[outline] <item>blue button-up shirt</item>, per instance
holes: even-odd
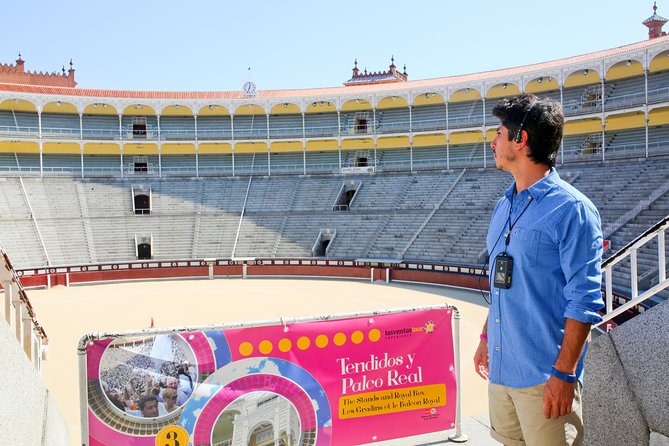
[[[560,178],[554,168],[551,173],[517,195],[515,182],[495,206],[487,237],[487,247],[490,254],[489,271],[494,271],[495,257],[504,251],[513,258],[512,283],[509,289],[495,288],[491,278],[491,302],[488,321],[489,378],[492,383],[518,388],[533,386],[547,381],[560,349],[564,332],[565,317],[593,325],[601,321],[599,311],[604,306],[601,291],[601,274],[602,236],[599,212],[588,198]],[[581,356],[575,373],[582,380],[583,360]],[[509,245],[505,246],[505,234],[509,229],[509,215],[512,228]]]

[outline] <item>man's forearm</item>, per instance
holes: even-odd
[[[562,372],[570,374],[574,374],[579,360],[583,351],[584,346],[590,331],[591,325],[565,317],[565,329],[561,348],[557,359],[554,365],[555,369]]]

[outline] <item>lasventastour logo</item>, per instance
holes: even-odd
[[[433,333],[436,329],[436,325],[434,321],[428,321],[422,326],[408,327],[393,329],[388,329],[384,330],[384,336],[387,338],[402,338],[410,336],[417,333],[422,333],[429,334]]]

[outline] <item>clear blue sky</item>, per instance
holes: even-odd
[[[74,60],[79,87],[140,90],[199,91],[239,90],[250,68],[258,89],[284,89],[338,86],[350,77],[354,59],[358,58],[359,68],[374,71],[387,69],[392,54],[398,67],[406,64],[410,79],[422,79],[491,70],[551,60],[620,46],[647,39],[647,30],[640,22],[652,15],[653,2],[646,0],[567,0],[559,1],[531,0],[411,1],[340,0],[328,2],[315,0],[255,1],[196,0],[184,1],[119,0],[113,1],[36,0],[7,2],[2,8],[2,44],[0,48],[0,63],[13,63],[20,50],[29,70],[59,71],[70,59]],[[658,14],[669,18],[669,0],[659,0]]]

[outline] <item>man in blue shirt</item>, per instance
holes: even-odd
[[[508,100],[502,100],[493,109],[493,114],[501,121],[491,145],[497,168],[510,173],[515,181],[495,206],[487,237],[489,259],[491,307],[474,360],[476,372],[489,382],[491,436],[506,445],[579,445],[584,438],[580,403],[585,347],[591,325],[602,321],[598,311],[603,307],[601,284],[602,235],[599,213],[588,198],[560,178],[554,166],[563,133],[564,119],[561,105],[556,100],[524,94]]]

